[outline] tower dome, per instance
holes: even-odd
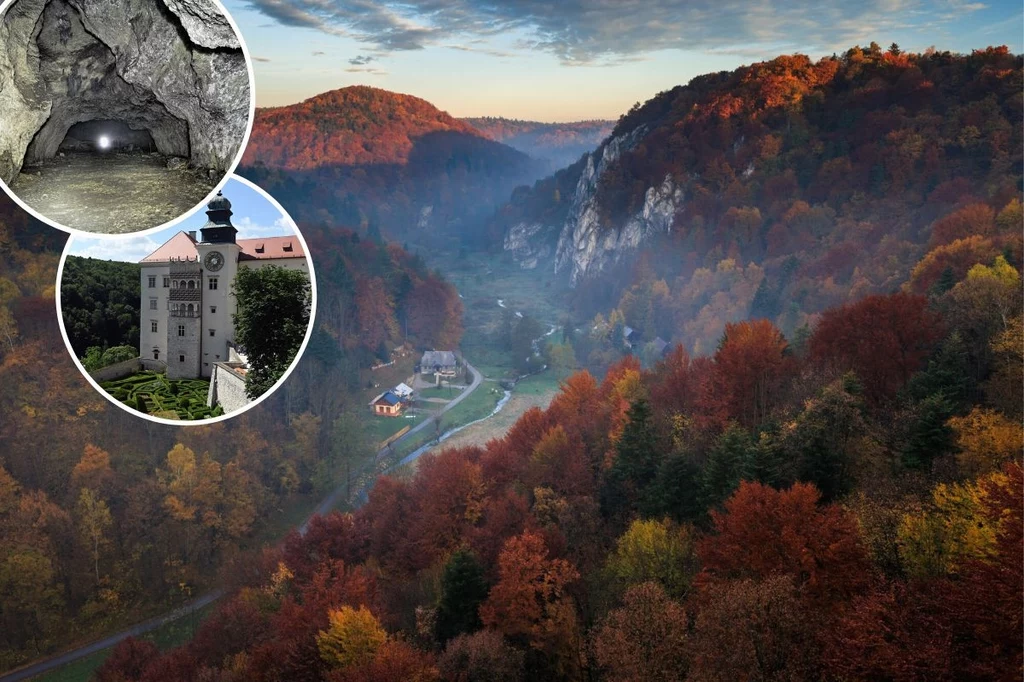
[[[203,243],[234,243],[237,232],[231,221],[232,212],[231,207],[231,202],[224,196],[222,192],[218,192],[216,196],[208,204],[206,213],[208,217],[206,224],[201,229]]]
[[[225,197],[223,195],[222,191],[218,191],[217,195],[208,203],[208,213],[211,211],[231,210],[231,202]]]

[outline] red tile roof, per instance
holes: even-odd
[[[236,241],[241,250],[239,260],[252,260],[298,258],[304,258],[305,254],[301,242],[296,235],[247,239],[240,239]],[[155,251],[142,259],[141,263],[153,263],[166,262],[172,259],[198,259],[198,253],[195,247],[196,242],[184,231],[177,233]]]
[[[240,260],[261,259],[305,258],[300,240],[295,236],[274,237],[247,239],[240,239],[236,242],[241,248]]]
[[[174,259],[183,259],[188,258],[193,260],[198,258],[198,254],[195,248],[195,241],[185,232],[179,232],[155,251],[142,259],[141,263],[149,263],[164,262]]]

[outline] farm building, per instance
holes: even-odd
[[[370,402],[371,408],[375,414],[385,416],[400,416],[404,405],[402,399],[390,390],[379,395]]]
[[[458,361],[453,351],[443,351],[431,350],[425,352],[422,357],[418,367],[419,373],[423,375],[433,375],[437,384],[443,379],[449,380],[457,376],[458,365]]]

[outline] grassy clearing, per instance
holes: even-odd
[[[437,386],[419,390],[415,394],[421,398],[439,398],[447,400],[451,400],[459,396],[463,389],[445,386]]]
[[[381,416],[368,413],[363,423],[367,437],[375,445],[381,443],[393,435],[406,427],[412,427],[418,424],[427,416],[423,414],[411,414],[394,417]]]
[[[441,416],[441,432],[445,431],[451,428],[471,422],[488,416],[494,409],[498,402],[503,396],[503,391],[491,384],[481,384],[474,392],[466,397],[463,401]]]

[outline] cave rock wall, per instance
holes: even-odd
[[[227,171],[243,140],[248,120],[251,94],[248,71],[238,39],[227,20],[210,0],[19,0],[11,6],[0,25],[0,178],[11,183],[24,162],[53,157],[71,125],[98,119],[123,120],[131,129],[148,130],[161,153],[189,158],[193,166]]]

